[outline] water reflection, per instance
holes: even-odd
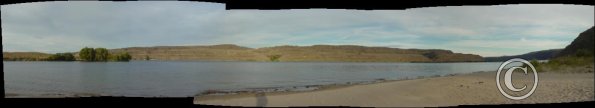
[[[106,70],[108,64],[104,62],[80,62],[80,67],[78,72],[80,72],[80,80],[79,87],[81,87],[81,92],[84,93],[94,93],[100,94],[104,93],[103,89],[106,89],[106,85],[109,83],[106,83],[107,79],[107,75],[106,74],[108,73],[107,68]]]
[[[6,88],[7,92],[30,91],[51,91],[71,93],[86,93],[121,96],[149,97],[154,96],[182,97],[191,96],[209,89],[235,89],[269,87],[285,87],[311,85],[354,82],[355,81],[369,81],[379,79],[389,79],[414,78],[418,76],[430,76],[483,71],[496,71],[500,64],[496,62],[468,63],[335,63],[313,62],[277,62],[273,63],[267,62],[187,62],[165,61],[133,61],[131,62],[16,62],[5,62]]]

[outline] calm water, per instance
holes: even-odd
[[[55,94],[69,94],[86,93],[117,96],[134,96],[151,97],[155,96],[178,97],[193,96],[207,89],[231,89],[296,86],[368,81],[381,78],[390,79],[414,78],[418,76],[425,76],[444,75],[456,73],[468,73],[480,71],[496,71],[501,62],[455,63],[339,63],[317,62],[279,62],[275,63],[267,62],[195,62],[173,61],[142,61],[98,63],[92,62],[12,62],[4,61],[5,89],[7,93],[15,93],[24,95]]]

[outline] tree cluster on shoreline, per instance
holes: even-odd
[[[132,57],[131,56],[128,52],[124,52],[116,54],[110,54],[108,50],[105,48],[91,48],[85,47],[80,50],[79,55],[79,59],[82,61],[93,62],[97,62],[118,61],[130,61]],[[4,57],[3,60],[8,61],[77,61],[73,53],[57,53],[55,54],[47,55],[43,55],[47,57],[38,57],[34,58],[32,57],[10,58]]]
[[[76,60],[73,54],[69,53],[56,53],[56,54],[49,56],[51,57],[46,58],[46,61],[74,61]]]
[[[85,47],[80,50],[79,55],[80,59],[84,61],[98,61],[102,62],[109,61],[131,61],[129,60],[133,57],[126,52],[118,54],[110,54],[108,50],[104,48],[91,48]]]

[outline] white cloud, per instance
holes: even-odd
[[[466,40],[454,41],[444,45],[446,47],[450,47],[454,49],[458,49],[460,51],[467,52],[475,54],[479,54],[483,56],[494,56],[511,55],[515,55],[522,54],[530,52],[542,50],[553,49],[563,48],[571,42],[551,40],[539,40],[523,38],[519,39],[503,40]]]
[[[556,41],[552,40],[530,40],[523,38],[522,38],[518,40],[468,40],[454,41],[452,45],[457,46],[471,46],[481,48],[508,48],[512,49],[525,48],[536,48],[540,49],[549,48],[562,48],[569,44],[569,42]]]
[[[185,2],[145,2],[50,2],[28,3],[2,6],[2,19],[3,37],[2,42],[6,45],[5,49],[55,52],[76,51],[78,47],[90,45],[111,48],[117,48],[134,46],[193,45],[236,44],[252,47],[260,47],[281,45],[344,44],[351,44],[369,46],[387,46],[405,48],[420,48],[451,49],[456,52],[470,53],[490,55],[507,54],[516,54],[520,47],[527,51],[535,51],[544,49],[559,48],[565,46],[581,32],[594,25],[594,6],[567,5],[537,5],[527,4],[521,5],[438,7],[401,10],[377,10],[373,11],[333,9],[257,10],[224,10],[224,4]],[[527,44],[519,44],[521,38],[525,38]]]
[[[3,33],[3,46],[5,47],[4,51],[15,52],[33,52],[37,51],[51,53],[59,53],[59,51],[64,50],[69,51],[67,52],[77,51],[81,48],[86,46],[93,47],[101,47],[101,44],[97,42],[87,38],[83,37],[75,37],[59,35],[51,35],[39,37],[31,37],[26,34]]]

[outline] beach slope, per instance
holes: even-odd
[[[592,73],[592,67],[590,67],[591,73],[561,73],[551,72],[539,73],[539,82],[534,94],[525,99],[521,100],[511,100],[503,96],[499,91],[496,85],[496,72],[483,72],[451,76],[395,81],[361,85],[355,85],[337,88],[294,93],[288,92],[272,93],[250,94],[238,94],[218,96],[205,96],[195,97],[195,104],[234,106],[263,106],[270,107],[303,106],[350,106],[373,107],[421,107],[444,106],[491,104],[539,103],[556,103],[567,102],[590,101],[594,101],[594,73]],[[532,86],[533,79],[522,74],[513,74],[515,87],[520,89],[523,85],[527,85],[527,92]]]

